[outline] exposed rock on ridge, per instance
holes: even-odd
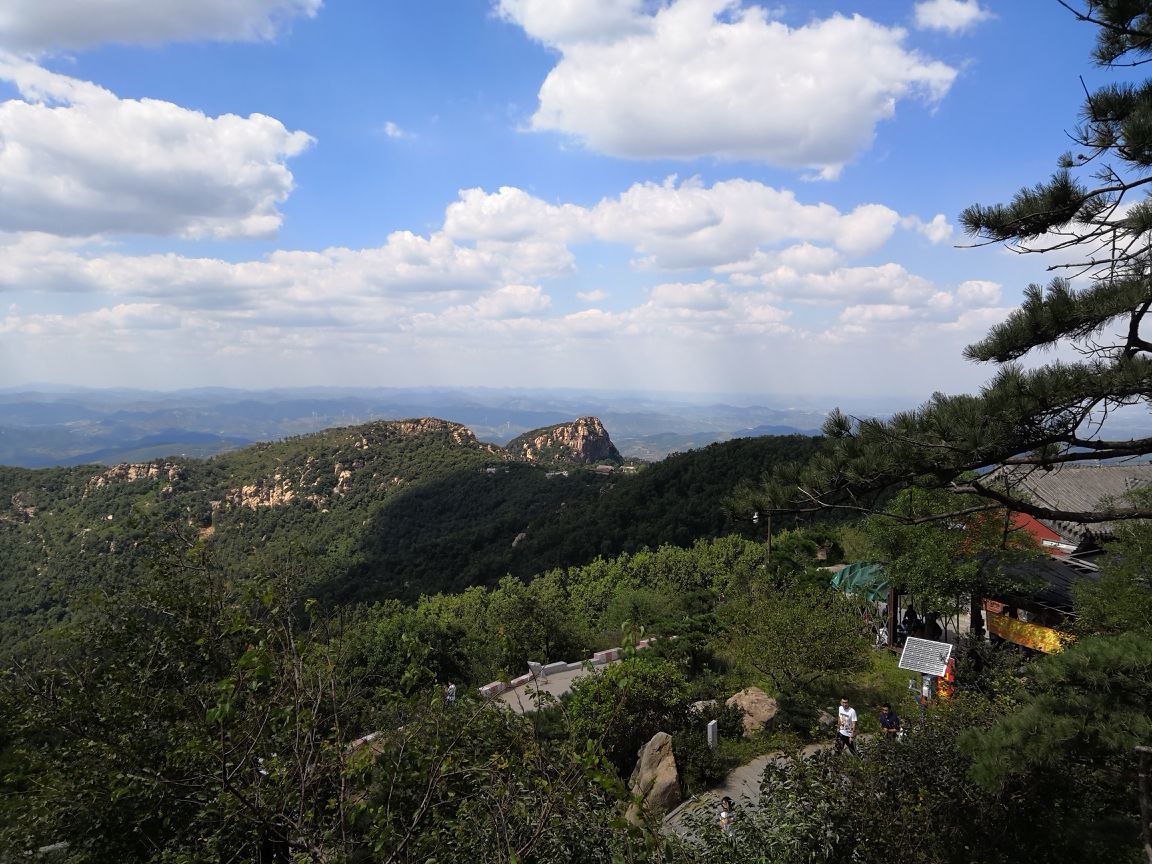
[[[157,461],[146,463],[120,463],[90,478],[85,489],[86,496],[107,486],[118,483],[135,483],[141,481],[167,481],[167,485],[160,490],[161,495],[172,495],[176,483],[184,479],[185,471],[184,466],[171,462]]]
[[[409,481],[406,477],[380,474],[373,461],[377,452],[398,439],[437,436],[446,438],[456,445],[503,459],[507,457],[503,450],[493,445],[479,442],[471,430],[460,423],[426,417],[392,421],[382,421],[330,430],[305,438],[315,438],[328,453],[334,451],[333,462],[309,454],[303,461],[279,464],[271,475],[256,479],[251,483],[229,489],[222,498],[212,502],[213,511],[229,506],[253,509],[282,506],[298,501],[322,508],[349,494],[360,475],[367,473],[365,483],[381,491],[395,489]],[[256,445],[267,449],[275,445]]]
[[[135,482],[146,479],[166,479],[171,483],[182,479],[183,473],[182,467],[176,463],[166,462],[152,462],[148,463],[120,463],[91,478],[88,483],[88,489],[98,489],[115,482]]]
[[[474,433],[462,424],[429,417],[421,418],[379,422],[356,428],[383,433],[380,437],[386,439],[395,434],[412,437],[428,434],[447,434],[454,443],[479,445]],[[366,449],[369,442],[368,437],[364,436],[362,449]],[[490,445],[480,445],[493,449]]]
[[[537,429],[514,438],[505,448],[511,457],[532,463],[562,462],[582,465],[600,463],[620,464],[624,459],[611,441],[607,432],[597,417],[589,416],[580,418],[573,422]]]
[[[557,463],[565,465],[620,464],[623,460],[598,418],[587,417],[521,435],[506,448],[479,441],[471,430],[460,423],[427,417],[371,423],[332,429],[320,433],[256,444],[228,456],[245,467],[209,492],[208,510],[194,520],[201,526],[222,511],[241,509],[256,510],[302,504],[324,511],[342,501],[383,498],[417,481],[439,461],[474,468],[500,462]],[[177,493],[186,480],[187,466],[171,461],[159,460],[145,463],[123,463],[86,477],[84,496],[95,495],[115,484],[141,484],[140,495],[156,493],[165,498]],[[14,524],[27,522],[36,515],[36,508],[15,497],[11,508],[4,508],[0,520]]]

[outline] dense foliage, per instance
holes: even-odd
[[[722,505],[738,483],[781,461],[806,457],[815,443],[803,437],[743,439],[676,456],[631,475],[604,476],[578,468],[550,477],[546,468],[507,461],[502,452],[467,438],[458,426],[433,421],[407,433],[388,423],[354,427],[254,447],[202,461],[146,463],[109,469],[95,466],[33,470],[0,467],[0,651],[9,652],[29,634],[59,626],[90,592],[122,585],[142,564],[154,537],[196,531],[218,561],[237,569],[282,567],[288,562],[305,563],[322,599],[336,603],[397,598],[413,601],[420,595],[496,583],[509,573],[521,579],[553,568],[583,565],[598,557],[725,535],[732,527]]]
[[[1087,630],[1063,655],[1032,662],[987,645],[969,649],[955,702],[931,709],[920,726],[897,681],[868,684],[889,659],[871,652],[856,607],[820,584],[815,555],[829,535],[823,530],[778,534],[774,559],[765,545],[734,537],[625,555],[493,586],[330,612],[313,600],[318,586],[306,563],[250,572],[228,568],[196,537],[151,545],[139,576],[28,651],[0,679],[0,850],[30,850],[66,842],[51,854],[63,861],[555,861],[905,861],[1136,860],[1138,837],[1131,746],[1150,732],[1150,647],[1145,634],[1097,635]],[[671,733],[684,792],[699,792],[750,755],[810,735],[822,699],[848,691],[861,696],[862,727],[876,728],[867,707],[888,700],[901,707],[910,736],[886,748],[866,743],[864,761],[826,756],[768,764],[759,802],[740,804],[735,846],[723,843],[707,813],[686,842],[626,823],[627,784],[639,746],[657,730]],[[661,637],[648,649],[579,683],[568,699],[533,716],[518,716],[474,699],[472,686],[536,660],[568,659],[640,637]],[[721,699],[750,684],[764,686],[783,703],[781,738],[742,740],[740,717],[720,707],[689,709],[695,699]],[[703,746],[703,724],[718,718],[724,738],[719,753]],[[461,698],[450,706],[440,697],[446,680],[459,683]]]
[[[1049,768],[1025,772],[991,789],[972,777],[974,741],[993,725],[1007,704],[969,693],[933,711],[922,726],[914,727],[902,742],[870,744],[863,760],[827,753],[766,768],[758,801],[739,809],[734,843],[717,842],[705,850],[689,845],[669,860],[688,862],[772,862],[776,864],[825,864],[848,861],[882,864],[965,864],[973,861],[1006,863],[1051,861],[1136,862],[1140,857],[1133,817],[1134,795],[1121,795],[1115,785],[1101,781],[1101,772],[1081,773],[1069,759]],[[714,826],[697,826],[705,835]]]
[[[0,812],[0,848],[20,851],[66,842],[59,854],[68,861],[275,861],[301,855],[310,860],[425,861],[442,854],[444,860],[603,860],[606,849],[644,861],[656,842],[624,827],[625,786],[638,746],[659,728],[702,739],[704,717],[689,716],[690,697],[722,695],[739,676],[719,656],[723,639],[710,646],[693,638],[721,594],[763,579],[765,546],[736,538],[657,550],[548,573],[527,584],[509,578],[493,589],[424,597],[415,607],[392,602],[330,614],[312,599],[317,584],[304,566],[249,573],[230,569],[200,539],[178,538],[151,548],[136,579],[100,600],[87,614],[41,640],[0,678],[0,738],[4,770]],[[564,704],[554,730],[475,701],[467,689],[500,668],[521,670],[527,657],[581,656],[598,645],[634,638],[640,627],[674,638],[581,684]],[[679,756],[686,779],[715,780],[722,765],[709,750],[684,745]],[[453,706],[438,696],[445,680],[460,681],[464,696]],[[714,682],[703,694],[691,692],[688,677]],[[740,724],[720,711],[728,735]]]

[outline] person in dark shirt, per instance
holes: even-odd
[[[893,741],[897,738],[900,727],[900,720],[896,712],[892,710],[889,704],[883,704],[880,711],[879,718],[883,739],[889,741]]]
[[[943,630],[938,621],[938,613],[930,612],[926,614],[923,622],[924,634],[924,638],[934,641],[938,641],[942,638]]]

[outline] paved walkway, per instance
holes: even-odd
[[[590,674],[595,674],[609,663],[600,666],[584,667],[574,670],[551,673],[542,681],[531,680],[527,683],[507,690],[497,697],[515,712],[521,714],[536,710],[537,704],[533,697],[536,692],[545,692],[557,699],[569,691],[575,681]]]
[[[663,818],[664,831],[671,831],[686,837],[694,835],[685,822],[689,815],[704,810],[711,814],[713,823],[718,817],[722,797],[731,797],[738,806],[753,806],[759,797],[761,780],[764,770],[770,762],[781,766],[796,757],[783,751],[778,751],[762,755],[730,772],[721,784],[686,801]],[[816,753],[831,749],[832,742],[821,742],[804,746],[799,753],[799,758],[807,758]]]

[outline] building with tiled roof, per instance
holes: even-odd
[[[1152,463],[1065,464],[1046,469],[1036,466],[1012,466],[998,470],[984,482],[991,482],[993,478],[1006,485],[1011,494],[1050,509],[1076,512],[1095,511],[1106,512],[1131,505],[1133,494],[1143,490],[1152,490]],[[1068,545],[1081,548],[1094,545],[1097,541],[1112,537],[1118,522],[1081,523],[1058,520],[1037,519],[1039,523],[1060,535]]]

